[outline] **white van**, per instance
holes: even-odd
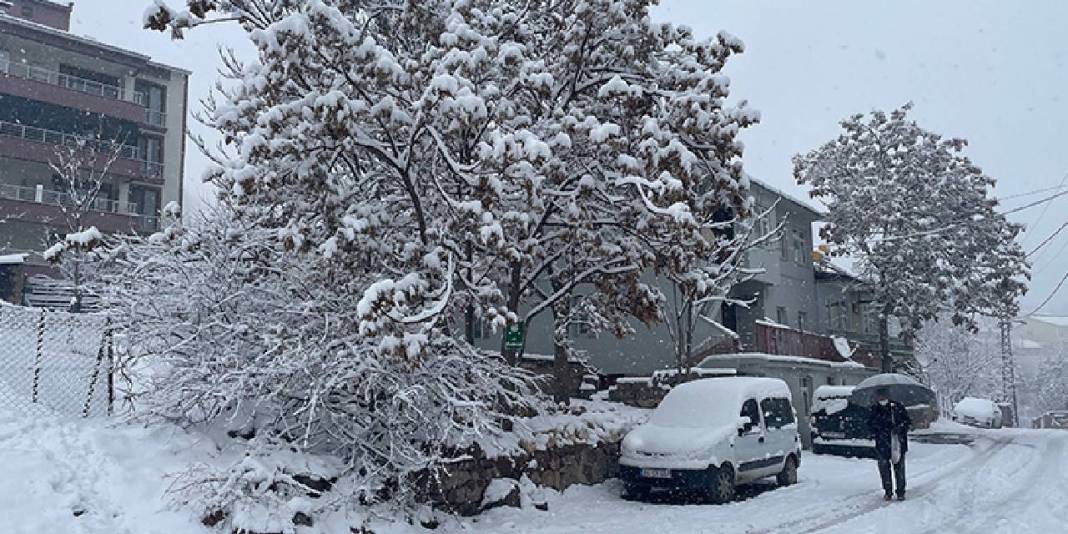
[[[788,386],[780,379],[748,377],[724,377],[698,380],[680,385],[671,390],[652,414],[648,422],[632,430],[622,441],[620,472],[628,498],[644,498],[652,489],[685,489],[702,491],[718,503],[733,500],[736,485],[775,475],[781,486],[796,483],[801,453],[801,444]]]

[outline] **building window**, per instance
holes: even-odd
[[[589,336],[593,334],[592,319],[588,309],[585,304],[582,296],[576,295],[572,297],[571,308],[570,331],[572,335],[582,335]]]
[[[787,311],[785,307],[776,307],[776,322],[781,325],[788,325],[788,316]]]
[[[162,143],[162,139],[157,137],[149,136],[141,136],[138,141],[138,145],[140,156],[142,160],[154,163],[162,163],[163,156]]]
[[[804,331],[807,325],[807,313],[799,310],[798,315],[798,329]]]
[[[160,206],[160,189],[134,185],[129,188],[129,201],[136,205],[137,213],[144,216],[155,217],[159,214]]]
[[[792,255],[791,248],[791,239],[788,232],[784,232],[780,239],[781,261],[789,261]]]
[[[29,19],[34,17],[34,11],[32,6],[25,5],[21,7],[21,17]]]
[[[752,216],[755,218],[753,228],[753,237],[757,239],[766,235],[770,232],[770,213],[764,217],[758,216],[763,213],[766,209],[764,206],[756,205],[753,209]]]
[[[829,325],[832,330],[840,332],[848,331],[848,320],[845,302],[839,301],[828,304],[828,313]]]
[[[809,251],[806,250],[807,248],[801,232],[795,231],[793,235],[794,242],[793,246],[796,264],[805,265],[810,262]]]
[[[868,303],[863,304],[861,309],[862,317],[862,329],[864,334],[874,335],[878,335],[879,329],[879,315],[874,305]]]

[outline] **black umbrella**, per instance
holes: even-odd
[[[880,389],[886,389],[889,398],[907,407],[919,405],[927,405],[932,407],[936,406],[936,396],[933,391],[909,376],[892,373],[887,373],[870,377],[859,384],[854,390],[850,397],[850,402],[858,406],[869,407],[876,403],[877,393]]]

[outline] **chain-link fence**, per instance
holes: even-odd
[[[96,314],[79,314],[0,304],[0,406],[26,413],[47,413],[84,416],[110,414],[113,403],[113,352],[112,337],[106,317]]]

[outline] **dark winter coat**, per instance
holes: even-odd
[[[911,420],[905,407],[901,404],[891,400],[885,407],[876,403],[872,406],[868,419],[868,428],[874,440],[878,459],[885,460],[891,458],[891,436],[895,434],[899,437],[902,453],[907,452],[907,433],[911,427]]]

